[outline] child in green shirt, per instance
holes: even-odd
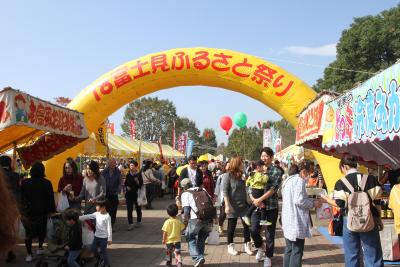
[[[254,198],[259,198],[264,194],[266,185],[268,181],[268,176],[264,172],[264,163],[261,159],[255,163],[256,167],[255,171],[246,181],[246,185],[248,188],[249,194]],[[257,209],[259,209],[261,213],[260,225],[271,225],[271,223],[266,220],[266,208],[257,208],[253,203],[250,208],[249,208],[245,217],[243,217],[243,221],[250,226],[251,222],[251,216],[253,212]]]

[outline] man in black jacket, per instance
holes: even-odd
[[[197,163],[197,157],[195,156],[189,156],[188,160],[189,162],[189,166],[182,169],[179,179],[181,181],[186,178],[187,178],[191,181],[192,187],[197,187],[201,185],[202,184],[203,176],[202,171],[198,168]],[[181,187],[179,186],[178,192],[178,196],[180,196],[181,191]]]
[[[20,177],[17,173],[12,171],[12,167],[11,166],[12,160],[9,156],[3,155],[4,156],[0,156],[0,166],[4,172],[6,179],[7,184],[10,191],[14,197],[18,207],[20,208],[21,196],[21,190],[20,185],[21,181]],[[15,252],[14,254],[13,250],[9,251],[7,255],[6,262],[13,262],[16,258]]]

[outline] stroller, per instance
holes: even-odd
[[[59,213],[51,216],[51,225],[48,225],[48,246],[47,250],[39,260],[35,266],[36,267],[46,267],[49,265],[47,261],[49,259],[55,259],[57,267],[68,267],[67,259],[68,257],[68,252],[64,248],[68,242],[69,234],[69,227],[67,223],[64,219],[63,213]],[[82,266],[84,266],[85,262],[84,258],[79,257],[77,261]]]

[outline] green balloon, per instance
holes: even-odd
[[[247,117],[245,113],[241,112],[237,112],[234,116],[234,123],[240,128],[244,128],[246,125],[247,121]]]

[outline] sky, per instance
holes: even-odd
[[[335,45],[339,41],[342,31],[349,28],[355,17],[378,14],[382,11],[399,5],[397,1],[356,0],[320,1],[315,0],[291,1],[286,0],[276,1],[259,0],[249,1],[230,0],[176,1],[161,0],[157,1],[107,1],[103,0],[33,1],[0,1],[0,88],[10,86],[46,100],[53,101],[58,95],[72,98],[101,75],[124,63],[148,54],[175,48],[198,47],[208,47],[234,50],[257,56],[280,66],[312,86],[323,74],[324,68],[335,59],[336,52]],[[255,126],[258,121],[279,120],[280,115],[253,99],[238,93],[218,88],[196,86],[172,88],[147,95],[171,100],[176,106],[178,115],[187,117],[195,121],[199,129],[215,128],[218,142],[227,142],[227,137],[219,125],[219,119],[224,115],[232,116],[239,111],[248,115],[248,126]],[[124,106],[109,118],[116,126],[117,135],[121,133],[120,125],[123,118]]]

